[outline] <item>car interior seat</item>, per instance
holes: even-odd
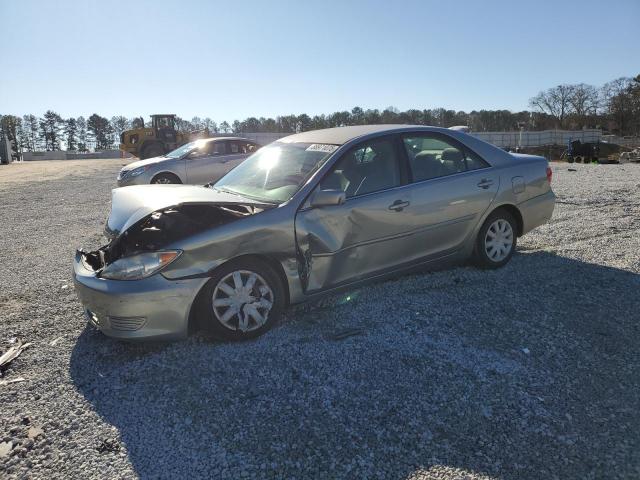
[[[460,172],[465,171],[464,156],[462,152],[456,148],[447,148],[442,151],[441,159],[443,165],[446,170],[447,174],[459,173]]]

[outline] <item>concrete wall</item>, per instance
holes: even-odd
[[[602,139],[602,131],[598,129],[570,131],[562,130],[499,132],[470,132],[470,134],[487,142],[500,147],[532,147],[554,145],[566,146],[571,141],[579,140],[582,142],[596,142]]]
[[[125,158],[125,155],[120,150],[115,149],[111,150],[105,150],[94,152],[82,153],[70,151],[58,151],[36,152],[23,152],[23,160],[27,161],[44,160],[55,160],[90,159],[98,159],[102,158],[106,159],[115,158]],[[126,158],[130,157],[130,155],[126,153]]]

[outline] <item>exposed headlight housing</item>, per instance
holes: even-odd
[[[114,280],[137,280],[146,278],[156,273],[177,259],[182,252],[179,250],[164,250],[166,251],[149,252],[122,258],[106,266],[101,273],[101,277]]]

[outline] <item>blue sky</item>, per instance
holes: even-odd
[[[117,114],[145,117],[152,113],[174,113],[189,119],[195,115],[219,121],[298,113],[329,113],[358,106],[365,108],[396,107],[400,109],[445,107],[460,110],[503,108],[518,110],[527,108],[529,98],[542,89],[562,83],[588,83],[599,85],[614,78],[640,74],[640,0],[580,1],[354,1],[150,1],[66,1],[0,0],[0,39],[4,67],[0,80],[0,113],[39,114],[50,108],[66,117],[98,113],[110,117]]]

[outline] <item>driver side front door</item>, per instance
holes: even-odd
[[[406,171],[402,164],[397,137],[392,136],[366,141],[347,152],[336,164],[331,172],[317,186],[321,189],[344,190],[347,198],[344,204],[313,208],[305,206],[296,214],[295,227],[303,287],[308,294],[332,288],[368,277],[376,273],[393,268],[404,261],[406,254],[406,236],[411,230],[411,216],[410,212],[411,196],[410,186],[406,185]]]

